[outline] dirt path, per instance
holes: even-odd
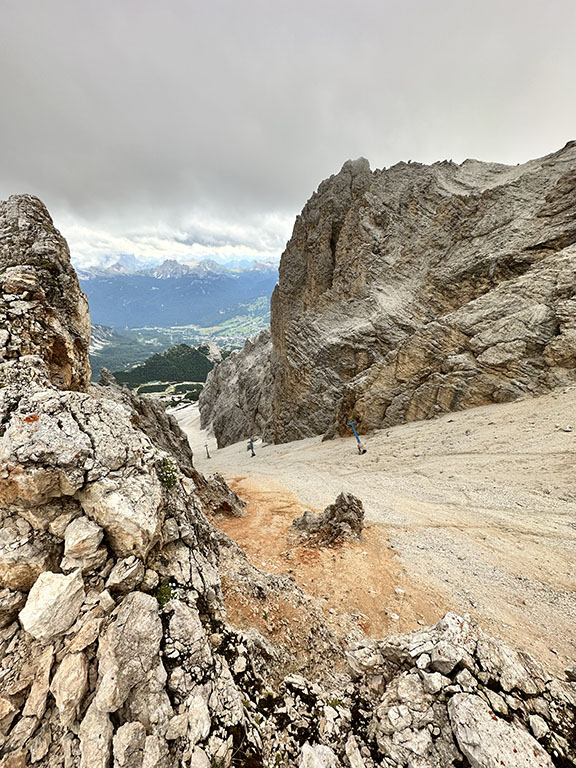
[[[472,613],[488,631],[528,650],[557,669],[576,658],[576,395],[575,389],[563,393],[447,415],[430,422],[416,422],[366,436],[367,455],[358,456],[352,439],[339,439],[323,443],[317,437],[281,446],[256,446],[257,457],[251,458],[243,442],[217,451],[213,440],[200,431],[196,407],[179,414],[180,423],[188,434],[199,470],[208,474],[218,470],[251,501],[250,515],[228,532],[246,549],[259,567],[288,569],[282,541],[289,523],[303,508],[322,509],[344,489],[362,498],[371,526],[357,549],[352,547],[332,558],[324,553],[311,563],[297,562],[306,590],[326,591],[329,608],[366,614],[369,631],[389,632],[392,625],[411,630],[417,621],[432,621],[446,609]],[[203,447],[208,438],[213,459],[207,461]],[[393,589],[405,589],[405,597]]]

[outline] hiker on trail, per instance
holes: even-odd
[[[251,451],[251,457],[253,457],[256,455],[254,449],[254,443],[252,438],[250,437],[248,441],[247,447],[248,448],[246,449]]]
[[[361,456],[367,453],[367,450],[363,443],[360,440],[359,436],[355,427],[356,421],[347,422],[347,426],[350,426],[352,429],[357,442],[358,452]]]

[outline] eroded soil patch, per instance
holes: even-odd
[[[213,522],[243,548],[253,566],[269,572],[290,575],[301,589],[318,599],[330,626],[340,634],[350,632],[357,627],[369,635],[377,637],[395,632],[412,630],[420,624],[428,625],[435,622],[450,609],[447,599],[439,592],[414,582],[403,569],[398,557],[390,545],[382,526],[367,524],[359,541],[351,540],[334,547],[319,548],[291,543],[289,534],[292,520],[303,512],[304,508],[295,497],[280,486],[273,483],[262,486],[245,477],[235,477],[229,484],[248,504],[246,518],[218,518]],[[232,583],[223,583],[225,598],[231,621],[241,624],[246,619],[266,634],[285,633],[288,625],[298,625],[301,617],[290,608],[278,606],[278,611],[261,610],[250,602],[246,606]]]

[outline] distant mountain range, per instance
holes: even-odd
[[[256,262],[247,268],[229,268],[212,260],[190,263],[181,263],[174,260],[167,260],[160,266],[134,270],[121,261],[109,267],[77,268],[82,289],[88,296],[92,322],[119,329],[147,327],[151,326],[165,328],[176,326],[196,325],[205,328],[221,324],[227,320],[246,313],[246,305],[257,303],[263,315],[268,313],[270,297],[278,278],[277,265],[271,262]]]

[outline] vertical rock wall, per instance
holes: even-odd
[[[576,141],[553,154],[515,167],[479,162],[400,163],[388,169],[371,171],[366,160],[347,162],[338,174],[321,183],[298,217],[280,264],[279,283],[272,296],[270,367],[261,374],[260,387],[272,388],[271,397],[263,400],[257,416],[269,441],[284,442],[312,435],[345,433],[347,420],[355,419],[361,431],[427,418],[445,412],[542,393],[576,381]],[[217,439],[224,445],[236,439],[233,411],[224,425],[216,421],[226,402],[235,400],[247,361],[239,354],[232,376],[223,367],[212,374],[226,398],[212,398],[210,409]]]

